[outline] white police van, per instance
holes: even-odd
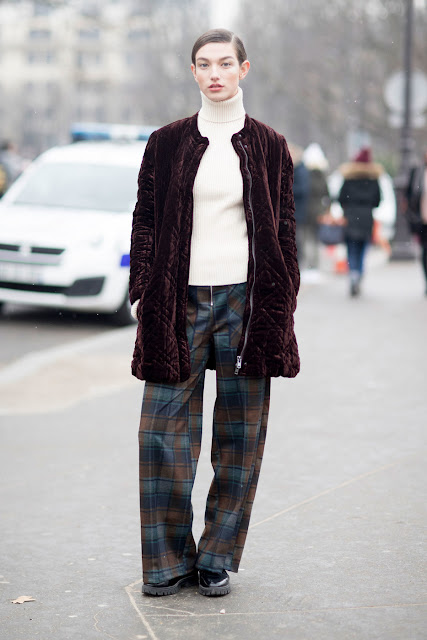
[[[65,146],[52,148],[37,158],[9,189],[0,202],[0,306],[7,302],[109,314],[118,325],[132,322],[128,300],[129,255],[132,214],[136,199],[138,173],[147,139],[154,128],[139,128],[130,126],[98,125],[75,125],[72,131],[74,139],[79,141]]]

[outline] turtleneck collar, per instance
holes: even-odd
[[[245,117],[245,111],[243,103],[243,94],[242,89],[238,86],[238,91],[236,95],[227,100],[217,102],[211,100],[201,93],[202,101],[202,107],[199,113],[199,117],[206,121],[220,123],[232,122]]]

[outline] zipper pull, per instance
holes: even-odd
[[[242,365],[242,360],[241,356],[237,356],[237,360],[234,373],[237,375],[239,374],[239,371]]]

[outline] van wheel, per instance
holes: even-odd
[[[115,312],[111,314],[111,320],[114,325],[119,326],[125,326],[137,323],[131,314],[131,305],[127,294],[121,306]]]

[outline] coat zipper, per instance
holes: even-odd
[[[254,268],[253,280],[249,298],[250,306],[250,312],[248,322],[246,327],[243,346],[240,355],[237,357],[234,374],[238,375],[242,366],[242,359],[246,347],[248,336],[248,332],[253,312],[253,294],[255,281],[256,271],[255,242],[255,224],[252,203],[252,177],[249,169],[248,156],[241,141],[239,143],[245,156],[245,165],[249,178],[249,209],[252,215],[252,243],[251,243]]]
[[[210,305],[212,308],[213,304],[213,288],[211,284],[210,286]]]

